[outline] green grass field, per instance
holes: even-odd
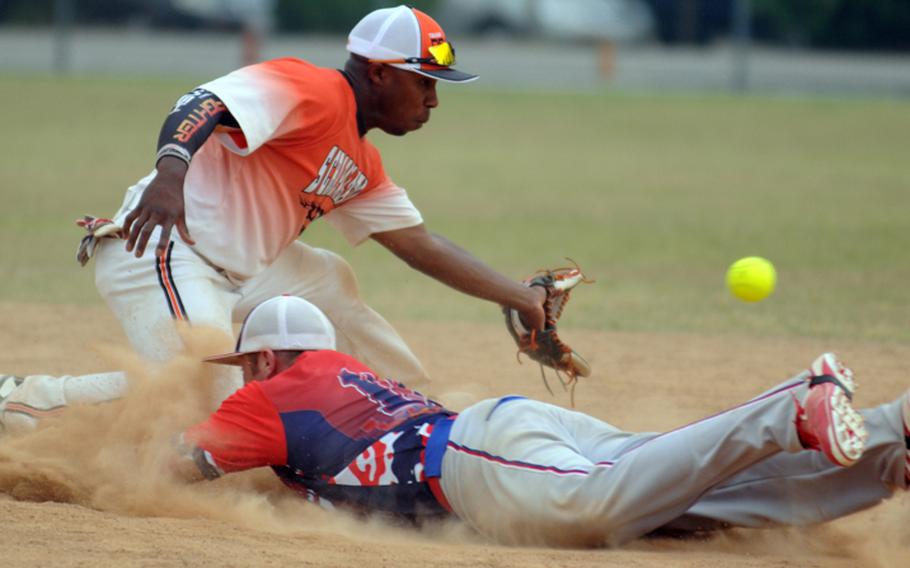
[[[408,190],[430,226],[514,278],[573,257],[599,282],[577,291],[568,324],[610,330],[802,335],[910,342],[910,165],[910,101],[619,95],[496,94],[468,87],[441,89],[441,104],[427,128],[400,139],[373,133],[392,178]],[[0,249],[2,302],[98,303],[91,269],[78,267],[73,254],[81,233],[71,222],[84,212],[107,216],[117,210],[125,188],[151,169],[159,125],[174,99],[205,78],[129,80],[0,76],[2,138],[0,142]],[[305,241],[337,250],[356,266],[367,301],[391,319],[498,321],[496,307],[457,294],[412,271],[371,242],[352,250],[326,225],[318,223],[305,234]],[[779,271],[778,291],[768,300],[752,306],[732,299],[723,286],[728,263],[747,254],[772,258]]]

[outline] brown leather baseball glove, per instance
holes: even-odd
[[[572,406],[574,406],[574,390],[578,377],[588,377],[591,373],[591,366],[568,345],[561,340],[557,332],[557,324],[569,299],[571,290],[581,282],[590,283],[577,265],[572,267],[541,270],[524,280],[525,285],[542,287],[546,293],[544,307],[546,322],[543,330],[528,329],[515,309],[503,308],[507,328],[518,346],[518,358],[522,353],[539,364],[541,369],[541,376],[548,391],[553,393],[546,378],[544,367],[549,367],[555,370],[557,377],[565,389],[570,389]]]

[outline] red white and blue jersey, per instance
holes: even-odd
[[[427,441],[436,423],[454,415],[437,403],[397,382],[381,378],[354,358],[334,351],[305,351],[290,368],[265,381],[249,383],[228,398],[207,421],[193,427],[184,434],[184,441],[193,444],[218,474],[270,465],[284,482],[311,500],[369,510],[416,516],[443,514],[444,510],[433,496],[425,474]]]

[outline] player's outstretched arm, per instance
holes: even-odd
[[[413,268],[420,271],[461,292],[517,310],[528,327],[542,330],[545,320],[543,305],[545,293],[540,287],[528,287],[501,274],[484,263],[469,252],[441,236],[428,232],[424,225],[373,234],[371,237]]]
[[[213,480],[229,473],[267,466],[285,465],[287,461],[287,442],[282,421],[274,405],[260,388],[246,385],[228,397],[208,419],[191,427],[173,439],[174,453],[168,464],[172,473],[178,478],[188,481]]]

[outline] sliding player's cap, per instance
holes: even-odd
[[[231,365],[241,365],[244,355],[267,349],[275,351],[286,350],[312,350],[335,349],[336,342],[335,331],[330,321],[316,306],[301,298],[294,296],[278,296],[265,301],[253,308],[247,316],[241,328],[234,352],[205,358],[207,362]]]

